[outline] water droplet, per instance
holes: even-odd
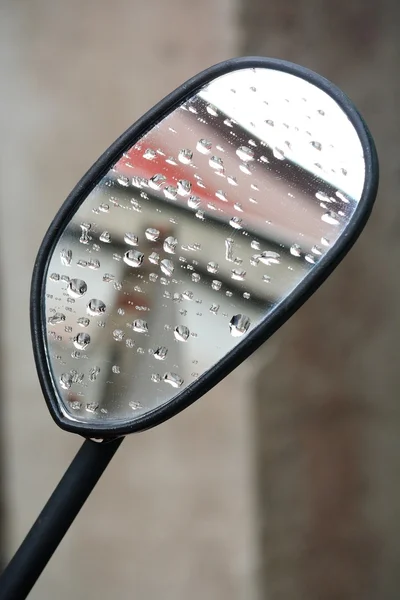
[[[160,346],[158,347],[157,347],[153,354],[154,356],[157,360],[165,360],[168,352],[168,349],[164,346]]]
[[[91,224],[89,223],[82,223],[80,224],[81,230],[81,235],[79,241],[83,244],[89,244],[91,237],[89,236],[89,232],[91,229]]]
[[[189,337],[190,333],[189,328],[184,325],[178,325],[174,330],[174,335],[177,341],[186,342]]]
[[[196,147],[197,151],[198,151],[203,154],[208,154],[211,150],[212,146],[211,142],[205,139],[200,139],[197,144]]]
[[[113,332],[113,338],[117,341],[122,341],[124,338],[124,332],[120,329],[115,329]]]
[[[219,291],[220,290],[222,286],[222,282],[218,280],[213,280],[211,286],[215,291]]]
[[[106,305],[105,304],[102,300],[96,299],[91,299],[87,307],[87,311],[89,315],[94,316],[98,316],[105,313],[106,309]]]
[[[60,279],[60,275],[56,273],[52,273],[49,277],[50,280],[55,281],[59,281]]]
[[[219,310],[220,306],[219,304],[215,304],[213,303],[210,308],[209,310],[212,314],[217,315],[217,314]]]
[[[148,333],[148,326],[147,322],[141,319],[135,319],[132,324],[132,328],[135,332],[142,333]]]
[[[244,174],[249,175],[251,174],[251,171],[246,163],[241,163],[239,166],[239,168]]]
[[[180,196],[187,196],[190,194],[192,186],[191,182],[187,180],[183,179],[182,179],[178,181],[178,186],[177,191]]]
[[[247,300],[250,299],[251,296],[250,293],[246,292],[243,293],[243,298]]]
[[[132,267],[137,268],[141,266],[143,262],[144,257],[143,253],[137,250],[129,250],[124,254],[123,261],[128,265]]]
[[[230,185],[236,186],[238,185],[237,180],[235,177],[231,176],[227,176],[227,180]]]
[[[59,323],[64,322],[66,318],[64,313],[57,312],[48,318],[48,323],[52,325],[55,325]]]
[[[263,275],[262,279],[264,283],[270,283],[271,279],[270,276],[266,275]]]
[[[154,282],[156,282],[158,278],[158,274],[154,273],[150,273],[149,276],[149,281]]]
[[[193,273],[191,278],[193,282],[197,283],[199,282],[201,278],[200,274],[196,273]]]
[[[336,213],[332,211],[328,211],[321,216],[321,220],[329,224],[334,225],[339,225],[340,222]]]
[[[279,264],[280,262],[280,255],[276,252],[268,251],[264,251],[259,256],[259,260],[264,264],[268,266],[275,264]]]
[[[245,161],[245,162],[254,160],[254,153],[252,149],[245,146],[240,146],[236,151],[237,156],[243,161]]]
[[[169,372],[164,374],[163,379],[166,383],[170,384],[172,387],[177,388],[181,387],[183,385],[184,381],[180,376],[175,373],[171,372]]]
[[[137,410],[141,408],[142,408],[142,404],[136,401],[130,401],[128,404],[132,410]]]
[[[242,281],[245,279],[246,273],[245,271],[236,269],[233,269],[231,272],[231,278],[235,280]]]
[[[148,258],[151,263],[154,264],[158,264],[160,258],[158,253],[154,252],[152,252],[149,256]]]
[[[178,240],[172,236],[168,236],[165,240],[163,245],[164,251],[168,253],[173,254],[175,253],[178,242]]]
[[[211,168],[218,170],[223,170],[224,167],[223,162],[221,158],[214,155],[209,159],[209,164]]]
[[[82,333],[77,334],[73,341],[75,347],[81,350],[83,350],[89,345],[90,341],[90,335],[86,333],[82,332]]]
[[[193,300],[194,296],[194,293],[191,291],[187,291],[187,290],[182,293],[183,298],[187,300]]]
[[[93,269],[91,270],[96,270],[100,268],[100,261],[96,259],[90,259],[87,264],[88,268]]]
[[[201,202],[199,197],[194,195],[191,195],[188,199],[188,207],[191,208],[196,209],[199,207]]]
[[[121,175],[117,178],[117,182],[124,187],[128,187],[129,185],[129,178],[125,176]]]
[[[216,107],[214,105],[210,104],[209,104],[206,109],[209,114],[213,116],[217,116],[218,115],[218,111]]]
[[[61,387],[66,390],[70,389],[72,384],[72,377],[71,373],[64,373],[62,374],[61,375],[59,381]]]
[[[156,152],[153,150],[149,148],[147,149],[146,149],[143,155],[144,158],[148,160],[153,160],[155,157],[156,159]]]
[[[117,365],[113,365],[112,368],[112,372],[116,374],[120,374],[120,367]]]
[[[264,155],[260,156],[260,161],[264,163],[269,163],[269,162],[268,158]]]
[[[229,222],[230,226],[236,229],[241,229],[242,227],[242,219],[238,217],[232,217]]]
[[[145,232],[145,235],[148,240],[153,241],[157,241],[159,237],[160,233],[161,232],[157,229],[153,228],[147,228]]]
[[[233,120],[228,118],[227,118],[224,120],[224,124],[229,127],[233,127]]]
[[[141,207],[141,203],[140,205],[139,201],[134,198],[133,197],[130,201],[131,205],[132,205],[132,209],[136,211],[137,212],[141,212],[142,208]]]
[[[184,149],[181,149],[178,156],[179,161],[184,164],[190,164],[192,160],[193,156],[193,152],[189,149],[188,148]]]
[[[251,245],[251,248],[256,250],[260,250],[260,245],[259,241],[253,240],[250,245]]]
[[[322,255],[322,250],[316,245],[315,244],[312,248],[311,252],[317,255]]]
[[[127,338],[129,339],[126,339],[125,343],[126,347],[131,348],[133,348],[135,346],[135,342],[131,338]]]
[[[151,177],[148,182],[149,186],[150,187],[155,190],[160,190],[165,181],[166,181],[166,177],[163,175],[158,173]]]
[[[274,125],[274,121],[270,119],[266,119],[268,120],[265,120],[265,123],[270,126],[273,127]]]
[[[68,294],[73,298],[79,298],[83,296],[86,292],[87,290],[87,286],[86,282],[80,279],[71,279],[69,282],[67,289]]]
[[[111,236],[109,232],[107,231],[105,231],[100,235],[99,240],[104,243],[111,243]]]
[[[207,265],[207,271],[214,274],[215,273],[217,273],[219,267],[217,263],[215,262],[209,262]]]
[[[311,254],[306,254],[305,256],[305,260],[311,264],[315,264],[316,259],[314,258],[316,257]]]
[[[301,256],[301,249],[299,245],[297,244],[293,244],[290,249],[290,253],[294,256],[299,257]]]
[[[124,242],[128,244],[133,246],[137,246],[138,244],[138,236],[130,232],[126,232],[124,236]]]
[[[323,237],[321,239],[321,243],[326,246],[329,246],[330,245],[330,241],[327,238]]]
[[[72,251],[69,249],[62,249],[60,252],[60,259],[63,266],[70,266],[72,259]]]
[[[235,337],[239,337],[246,333],[250,326],[251,322],[249,318],[245,315],[241,314],[238,314],[233,316],[229,323],[230,331],[231,335]]]
[[[100,372],[100,367],[96,366],[96,367],[91,368],[89,372],[89,380],[91,381],[95,381]]]
[[[322,149],[322,144],[320,142],[316,141],[312,141],[310,142],[311,144],[316,150],[321,151]]]
[[[242,204],[238,203],[235,203],[234,205],[234,209],[238,211],[239,212],[243,212]]]
[[[172,261],[168,259],[163,259],[160,264],[161,269],[163,273],[169,277],[171,277],[174,271],[174,265]]]
[[[164,189],[164,194],[166,198],[172,200],[176,200],[178,192],[178,190],[177,188],[173,186],[167,185]]]
[[[280,149],[276,147],[273,150],[273,154],[275,157],[276,158],[280,160],[285,160],[285,156],[284,152]]]
[[[90,321],[88,318],[84,317],[81,317],[77,319],[77,323],[82,327],[88,327],[90,323]]]

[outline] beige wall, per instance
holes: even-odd
[[[235,1],[146,0],[88,1],[27,0],[18,2],[4,0],[0,7],[0,73],[2,84],[0,123],[1,204],[0,249],[2,292],[1,354],[5,376],[3,384],[6,445],[6,474],[8,551],[15,549],[80,444],[80,440],[57,429],[48,415],[38,385],[30,347],[29,316],[29,283],[36,251],[51,218],[80,176],[120,133],[157,100],[202,68],[238,53],[235,26]],[[251,366],[244,366],[184,414],[155,430],[127,439],[30,597],[43,600],[81,598],[212,599],[252,599],[254,590],[255,548],[250,420],[245,391]]]

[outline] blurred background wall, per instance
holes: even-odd
[[[376,137],[382,170],[380,197],[374,215],[355,249],[310,302],[261,350],[191,409],[156,429],[127,439],[32,593],[31,599],[103,598],[226,599],[398,599],[400,591],[400,435],[398,347],[400,280],[398,276],[399,236],[399,110],[399,7],[395,0],[376,1],[312,0],[233,0],[107,1],[1,0],[0,5],[0,74],[2,83],[0,129],[1,419],[4,509],[2,513],[4,555],[9,556],[20,542],[81,442],[57,429],[48,415],[38,385],[29,343],[29,283],[36,251],[51,218],[80,176],[122,131],[156,101],[194,73],[217,61],[240,54],[258,54],[289,59],[319,71],[343,88],[358,105]]]

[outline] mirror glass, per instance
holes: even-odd
[[[162,120],[127,151],[86,198],[62,232],[48,264],[44,305],[48,362],[62,411],[72,420],[92,423],[129,421],[168,402],[208,370],[238,344],[269,313],[276,308],[331,249],[348,226],[362,194],[365,172],[362,146],[354,128],[341,108],[325,92],[296,76],[271,69],[256,68],[233,71],[212,81]]]

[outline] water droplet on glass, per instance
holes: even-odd
[[[149,281],[153,282],[153,283],[157,281],[158,277],[158,274],[154,273],[150,273],[149,276]]]
[[[238,185],[237,180],[235,177],[231,176],[227,176],[227,180],[230,185],[236,186]]]
[[[66,318],[64,313],[57,312],[48,318],[48,323],[52,325],[55,325],[59,323],[64,322]]]
[[[217,116],[218,115],[218,111],[216,107],[214,105],[210,104],[209,104],[206,109],[209,114],[213,116]]]
[[[315,264],[315,256],[314,256],[311,254],[306,254],[305,256],[305,260],[311,264]]]
[[[326,246],[329,246],[330,245],[330,241],[327,238],[323,237],[321,239],[321,243]]]
[[[259,261],[268,266],[275,264],[279,264],[280,262],[280,256],[277,252],[269,251],[263,251],[259,257]]]
[[[241,204],[239,203],[235,203],[234,205],[234,209],[238,211],[239,212],[243,212],[243,209]]]
[[[199,282],[201,278],[200,274],[196,273],[193,273],[191,278],[193,282],[197,283]]]
[[[79,298],[83,296],[86,292],[87,290],[87,286],[86,282],[80,279],[71,279],[69,282],[67,289],[68,294],[73,298]]]
[[[60,259],[63,266],[70,266],[72,259],[72,251],[69,249],[62,249],[60,252]]]
[[[251,248],[256,250],[260,250],[260,243],[258,241],[254,240],[253,240],[250,245],[251,245]]]
[[[229,323],[230,331],[231,335],[235,337],[239,337],[245,334],[248,330],[250,326],[251,322],[249,318],[245,315],[241,314],[238,314],[233,316]]]
[[[100,268],[100,261],[96,259],[90,259],[87,264],[88,268],[93,269],[91,270],[96,270]]]
[[[148,333],[148,326],[147,322],[141,319],[135,319],[132,324],[132,328],[135,332],[142,333]]]
[[[197,144],[196,147],[197,151],[198,151],[203,154],[208,154],[211,150],[212,146],[211,142],[205,139],[200,139]]]
[[[191,208],[196,209],[199,207],[201,202],[199,197],[194,195],[191,195],[188,199],[188,207]]]
[[[165,240],[163,245],[164,251],[168,253],[173,254],[175,253],[178,242],[178,240],[172,236],[168,236]]]
[[[190,194],[192,186],[191,182],[187,180],[183,179],[182,179],[178,181],[178,187],[177,191],[180,196],[187,196]]]
[[[280,160],[284,160],[285,159],[285,155],[283,151],[280,149],[276,147],[273,150],[273,154],[275,157],[276,158]]]
[[[100,372],[100,367],[96,367],[98,366],[91,368],[89,372],[89,380],[91,381],[95,381]]]
[[[219,311],[220,305],[216,304],[213,303],[210,308],[209,310],[212,314],[217,315],[218,311]]]
[[[189,328],[184,325],[178,325],[174,330],[174,335],[177,341],[185,342],[188,340],[190,333]]]
[[[231,272],[231,278],[235,280],[242,281],[245,279],[246,273],[245,271],[237,269],[233,269]]]
[[[84,317],[81,317],[77,319],[77,323],[82,327],[88,327],[90,323],[90,321],[88,318]]]
[[[215,291],[219,291],[220,290],[222,286],[222,282],[218,280],[213,280],[211,286]]]
[[[89,232],[91,229],[91,224],[89,223],[81,223],[80,228],[81,226],[81,235],[79,241],[83,244],[89,244],[91,237],[89,236]]]
[[[160,233],[161,232],[157,229],[153,228],[147,228],[145,232],[145,235],[148,240],[153,241],[157,241],[159,237]]]
[[[221,158],[214,155],[209,159],[209,164],[211,168],[218,170],[223,170],[224,167],[223,162]]]
[[[251,296],[250,293],[246,292],[243,293],[243,298],[247,300],[250,299]]]
[[[117,341],[122,341],[124,338],[124,332],[120,329],[115,329],[113,332],[113,338]]]
[[[164,194],[166,198],[172,200],[176,200],[178,192],[178,190],[177,188],[173,186],[167,185],[164,189]]]
[[[321,216],[321,220],[329,224],[334,225],[339,225],[340,221],[339,223],[338,215],[332,211],[328,211]]]
[[[182,293],[183,298],[187,300],[193,300],[194,296],[194,293],[191,291],[187,291],[187,290]]]
[[[100,235],[99,240],[104,243],[111,243],[111,236],[109,232],[107,231],[105,231]]]
[[[301,256],[301,249],[299,245],[297,244],[293,244],[290,249],[290,253],[294,256],[299,257]]]
[[[124,236],[124,242],[128,244],[133,246],[137,246],[138,244],[138,236],[130,232],[126,232]]]
[[[215,262],[209,262],[207,265],[207,271],[211,273],[217,273],[219,267],[217,263]]]
[[[55,281],[59,281],[60,279],[60,275],[56,273],[52,273],[49,277],[50,280]],[[67,280],[68,282],[68,279]]]
[[[87,307],[87,311],[89,315],[94,316],[98,316],[105,313],[106,309],[106,305],[105,304],[102,300],[96,299],[91,299]]]
[[[75,347],[81,350],[84,350],[89,345],[90,341],[90,335],[86,333],[82,332],[82,333],[77,334],[73,341]]]
[[[163,379],[166,383],[170,384],[172,387],[177,388],[181,387],[183,385],[184,381],[180,376],[175,373],[171,372],[169,372],[164,374]]]
[[[156,152],[153,150],[149,148],[144,152],[143,157],[148,160],[153,160],[155,157],[156,159]]]
[[[242,219],[238,217],[232,217],[229,222],[230,226],[236,229],[241,229],[242,227]]]
[[[164,346],[158,346],[152,355],[158,360],[165,360],[168,352],[168,349]]]
[[[320,142],[316,141],[312,141],[310,142],[311,144],[316,150],[321,151],[322,149],[322,144]]]
[[[181,163],[186,164],[190,164],[192,160],[193,154],[192,150],[185,148],[187,149],[181,149],[178,155],[178,158]]]
[[[166,177],[163,175],[158,173],[151,177],[148,182],[149,186],[150,187],[155,190],[160,190],[163,184],[166,180]]]
[[[62,388],[66,390],[70,389],[70,388],[72,384],[72,375],[69,373],[65,373],[61,374],[59,381]]]
[[[246,163],[241,163],[239,166],[239,168],[244,174],[249,175],[251,174],[251,171]]]
[[[264,283],[270,283],[271,279],[270,276],[266,275],[263,275],[262,279]]]
[[[129,339],[126,339],[125,344],[127,348],[133,348],[135,346],[135,342],[131,338],[127,338]]]
[[[120,367],[117,365],[113,365],[112,368],[112,372],[116,374],[120,374]]]
[[[129,250],[124,254],[123,261],[128,265],[132,267],[137,268],[141,266],[143,262],[144,257],[143,253],[137,250]]]
[[[243,161],[245,162],[254,160],[254,152],[252,149],[245,146],[240,146],[236,151],[237,156]]]
[[[317,246],[315,244],[312,248],[311,252],[317,255],[322,255],[322,250]]]
[[[174,271],[174,265],[172,261],[168,259],[163,259],[160,264],[161,269],[163,273],[169,277],[171,277]]]

